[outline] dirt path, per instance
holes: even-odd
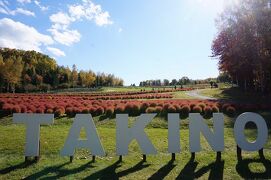
[[[187,95],[198,99],[202,99],[209,100],[207,99],[212,100],[216,100],[216,98],[214,98],[202,95],[198,94],[201,93],[199,92],[203,90],[192,90],[194,91],[189,91],[185,94]]]

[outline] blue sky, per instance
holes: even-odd
[[[36,50],[55,58],[58,64],[68,66],[77,65],[78,69],[91,70],[98,72],[112,73],[124,79],[126,85],[133,83],[138,84],[141,80],[154,79],[178,79],[184,76],[194,79],[213,77],[218,76],[217,61],[210,58],[212,41],[216,34],[215,19],[225,6],[224,0],[173,0],[169,1],[159,0],[138,0],[134,1],[120,0],[109,1],[101,0],[67,0],[49,1],[27,0],[0,0],[0,46],[28,50]]]

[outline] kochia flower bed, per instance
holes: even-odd
[[[201,113],[202,115],[209,116],[215,112],[223,112],[234,117],[236,111],[248,111],[267,110],[271,109],[269,104],[239,104],[213,100],[184,100],[180,99],[172,100],[174,99],[160,100],[96,100],[91,97],[84,95],[69,95],[35,94],[0,94],[0,111],[1,115],[9,115],[13,113],[54,113],[56,117],[62,116],[66,115],[72,117],[76,114],[81,113],[90,113],[94,116],[98,116],[103,115],[107,117],[112,117],[117,113],[127,113],[132,116],[136,116],[142,113],[157,113],[162,116],[168,113],[179,113],[183,116],[187,116],[190,113]]]

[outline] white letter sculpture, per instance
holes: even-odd
[[[189,114],[189,131],[190,137],[189,135],[190,147],[190,151],[193,152],[197,152],[201,151],[200,138],[200,133],[202,133],[214,151],[215,151],[219,152],[224,150],[224,121],[223,114],[219,113],[214,113],[213,116],[214,125],[213,126],[213,132],[210,130],[208,126],[204,121],[203,117],[198,113],[193,113]]]
[[[266,143],[268,139],[268,129],[265,120],[259,114],[247,112],[240,115],[236,120],[234,127],[234,133],[236,142],[239,147],[244,150],[249,151],[257,151],[263,148]],[[252,122],[256,124],[258,131],[257,129],[258,134],[257,139],[253,142],[249,142],[247,141],[244,133],[245,127],[245,126],[248,122]]]
[[[52,114],[28,114],[14,113],[13,116],[13,121],[14,123],[18,123],[25,124],[26,126],[26,137],[25,154],[26,158],[28,156],[39,156],[39,148],[40,132],[40,125],[43,124],[52,124],[54,120],[54,115]]]
[[[180,126],[179,122],[180,122],[179,114],[177,113],[170,113],[172,114],[168,114],[168,152],[171,153],[179,153],[180,151]]]
[[[144,131],[145,126],[157,115],[155,114],[143,114],[139,116],[133,126],[134,127],[128,128],[128,114],[117,114],[116,121],[117,125],[116,140],[117,151],[117,155],[127,155],[128,153],[128,147],[130,143],[133,139],[136,139],[144,155],[145,154],[156,154],[157,152],[156,150],[149,139]]]
[[[60,153],[63,156],[73,156],[76,148],[85,148],[89,150],[92,154],[93,155],[99,155],[104,157],[105,153],[99,138],[91,115],[89,114],[77,114],[75,118],[74,122],[71,128],[67,139],[63,148]],[[87,139],[85,140],[79,140],[80,132],[82,128],[85,128],[86,132]]]

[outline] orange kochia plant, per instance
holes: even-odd
[[[168,113],[179,113],[184,116],[185,116],[193,112],[208,116],[215,112],[223,112],[233,116],[238,112],[262,110],[270,109],[270,104],[241,104],[226,102],[215,100],[195,100],[173,99],[154,99],[150,100],[126,99],[120,97],[135,96],[133,95],[116,95],[119,97],[115,100],[102,100],[92,99],[98,96],[78,94],[80,95],[69,95],[47,94],[0,94],[0,111],[1,115],[9,115],[13,113],[54,113],[56,117],[67,115],[67,116],[72,117],[78,113],[89,113],[95,116],[103,115],[107,117],[112,117],[117,113],[126,113],[132,116],[136,116],[142,113],[157,113],[162,116],[166,115]],[[153,93],[142,94],[143,95],[149,96],[164,95],[158,93],[153,95]],[[109,97],[114,99],[115,95]],[[98,97],[103,97],[100,94]]]

